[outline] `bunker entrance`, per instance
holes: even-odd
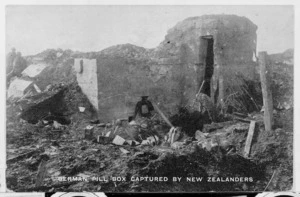
[[[202,67],[203,72],[202,75],[202,79],[200,82],[200,86],[202,83],[204,79],[204,83],[203,86],[201,90],[201,93],[203,93],[209,96],[211,96],[211,79],[213,75],[214,69],[214,48],[213,50],[214,41],[212,36],[201,36],[200,39],[200,64]]]

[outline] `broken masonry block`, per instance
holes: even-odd
[[[143,140],[141,143],[141,145],[150,145],[149,141],[147,140]]]
[[[100,134],[97,138],[97,142],[101,144],[108,144],[112,141],[111,140],[110,138],[105,136],[100,136]]]
[[[112,142],[113,144],[118,145],[122,145],[127,141],[118,135],[117,134]]]
[[[79,107],[79,111],[82,112],[84,112],[85,111],[85,107]]]
[[[127,154],[129,154],[131,152],[121,147],[120,149],[122,153]]]
[[[115,122],[116,127],[117,126],[121,126],[122,124],[122,120],[121,119],[117,119]]]
[[[105,137],[110,137],[111,131],[110,131],[106,133]]]
[[[106,127],[106,124],[105,123],[101,123],[96,125],[99,127]]]
[[[90,120],[90,123],[93,124],[99,124],[100,122],[100,120],[98,119],[93,119],[95,120]]]
[[[129,125],[132,126],[138,126],[139,124],[135,121],[133,120],[129,122]]]
[[[191,137],[184,139],[183,143],[184,141],[184,145],[188,145],[188,144],[192,143],[193,140],[192,137]]]
[[[57,129],[61,129],[62,128],[62,124],[61,124],[56,121],[54,121],[53,124],[54,128]]]
[[[195,133],[195,139],[197,139],[199,141],[205,139],[207,135],[207,133],[204,133],[199,130],[198,129]]]
[[[140,144],[140,143],[134,140],[126,140],[127,143],[131,146],[135,146]]]
[[[208,139],[210,140],[200,141],[198,142],[198,146],[203,147],[201,148],[208,150],[206,151],[211,151],[211,149],[217,146],[218,146],[220,145],[213,140],[214,139]]]
[[[179,149],[183,148],[184,144],[184,142],[177,142],[179,141],[175,142],[171,145],[171,148],[175,149]]]
[[[89,140],[93,139],[93,135],[94,127],[89,125],[85,128],[84,137],[85,139],[89,139]]]
[[[130,146],[134,146],[134,144],[133,140],[126,140],[126,143],[130,145]]]

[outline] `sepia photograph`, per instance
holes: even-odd
[[[5,9],[6,101],[6,172],[5,176],[7,192],[115,192],[119,193],[162,192],[176,193],[193,192],[239,192],[292,191],[294,182],[293,170],[294,108],[294,5],[7,5]],[[60,193],[60,196],[72,196],[68,194]]]

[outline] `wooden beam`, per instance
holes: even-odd
[[[18,161],[29,157],[36,153],[37,153],[41,150],[39,149],[35,149],[37,150],[33,150],[19,155],[15,157],[11,158],[7,160],[7,164],[10,164]]]
[[[222,106],[223,106],[225,94],[224,79],[222,71],[223,69],[221,66],[223,65],[220,65],[219,81],[219,101],[221,105]]]
[[[264,112],[264,121],[265,129],[266,131],[270,131],[272,129],[273,123],[273,108],[272,93],[270,87],[270,82],[271,72],[269,68],[268,69],[267,57],[267,53],[265,52],[259,52],[258,56],[260,69],[260,75],[262,91],[263,96]]]
[[[46,168],[47,161],[43,160],[42,160],[39,166],[36,180],[35,187],[39,187],[41,186],[43,182],[47,171]]]
[[[247,157],[248,157],[250,152],[251,146],[252,141],[255,129],[255,125],[256,123],[255,121],[251,121],[250,124],[248,132],[248,135],[246,141],[244,152],[244,156]]]
[[[174,127],[170,121],[169,120],[158,107],[155,103],[152,103],[152,104],[154,108],[159,114],[163,119],[170,127]]]

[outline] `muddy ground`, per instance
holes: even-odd
[[[14,191],[40,191],[44,192],[65,191],[95,191],[118,192],[185,192],[208,191],[240,191],[289,190],[292,186],[292,173],[293,111],[291,109],[278,111],[275,117],[276,127],[272,132],[265,132],[262,120],[262,113],[251,114],[252,119],[256,121],[256,128],[249,159],[243,156],[244,147],[250,123],[234,120],[230,120],[223,124],[223,128],[209,130],[203,141],[192,138],[182,141],[179,148],[175,149],[161,144],[153,146],[148,145],[138,146],[125,145],[119,146],[111,143],[101,144],[94,139],[88,140],[84,138],[84,130],[86,126],[91,125],[90,118],[80,113],[75,114],[71,123],[56,129],[53,124],[46,125],[32,124],[13,117],[8,118],[7,129],[7,188]],[[117,129],[113,124],[111,128],[104,128],[94,125],[94,136],[112,131],[126,139],[130,138],[128,134],[131,128],[126,123]],[[36,187],[36,178],[41,160],[47,161],[46,174],[40,185]],[[211,177],[245,177],[249,179],[240,182],[208,182]],[[58,177],[98,177],[107,181],[59,181]],[[133,177],[168,177],[168,181],[154,182],[138,181]],[[190,177],[202,177],[202,182],[190,182],[186,180]],[[112,181],[110,177],[125,177],[127,181]],[[182,177],[181,182],[173,182],[171,177]],[[210,141],[214,141],[218,145],[210,146],[205,144]],[[126,149],[129,153],[124,153],[120,148]],[[168,132],[167,128],[162,132]]]
[[[120,146],[113,144],[109,141],[105,144],[97,142],[96,137],[111,132],[113,136],[118,135],[127,140],[135,138],[136,130],[125,121],[121,125],[113,123],[105,128],[98,123],[94,125],[95,114],[89,102],[76,83],[61,86],[63,90],[60,96],[54,97],[61,90],[55,86],[49,93],[50,101],[37,103],[28,101],[32,106],[25,102],[21,105],[14,102],[7,101],[7,170],[6,174],[7,188],[14,191],[39,191],[43,192],[72,191],[138,192],[188,192],[211,191],[283,191],[292,189],[293,177],[293,67],[278,65],[274,74],[272,85],[274,108],[274,129],[268,132],[264,130],[263,119],[263,112],[259,112],[261,108],[261,96],[251,94],[256,100],[258,106],[253,107],[254,112],[246,114],[238,119],[233,116],[228,108],[224,117],[216,123],[207,122],[207,116],[202,116],[194,111],[189,111],[169,117],[173,125],[183,127],[185,135],[180,139],[175,148],[162,143],[165,134],[169,131],[170,127],[159,118],[152,121],[149,127],[139,131],[146,137],[155,133],[160,139],[160,143],[153,145],[133,146],[126,144]],[[256,125],[249,157],[245,157],[244,150],[249,128],[250,120],[256,121]],[[58,177],[100,177],[101,181],[60,181]],[[136,181],[136,177],[167,177],[168,181],[153,182],[149,181]],[[37,175],[43,160],[46,162],[46,170],[43,178],[37,184]],[[84,139],[84,129],[90,125],[94,127],[93,139]],[[243,176],[243,181],[231,182],[219,182],[218,178],[238,178]],[[186,181],[192,177],[202,177],[202,182]],[[125,177],[126,181],[112,181],[110,177]],[[172,177],[182,177],[181,182],[172,182]],[[78,107],[85,107],[85,113],[79,112]],[[196,130],[200,130],[200,137],[195,136]],[[261,85],[257,82],[258,93]],[[26,107],[21,110],[20,106]]]

